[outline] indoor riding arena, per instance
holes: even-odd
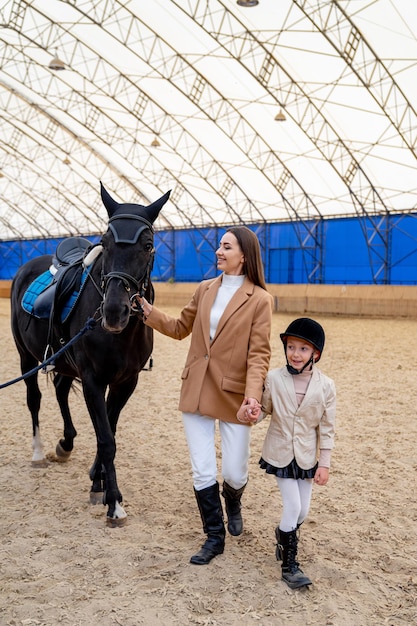
[[[415,173],[417,137],[417,6],[413,0],[322,0],[155,0],[150,3],[4,0],[0,5],[2,32],[0,155],[0,406],[1,418],[0,625],[11,626],[407,626],[417,623],[417,553],[416,456],[417,190]],[[179,342],[155,331],[153,350],[117,423],[115,464],[123,523],[116,524],[105,504],[90,502],[90,475],[100,438],[83,396],[83,382],[76,376],[68,395],[76,435],[71,455],[58,453],[65,428],[55,393],[54,373],[41,363],[49,357],[48,344],[35,358],[41,395],[40,438],[33,435],[24,377],[12,329],[12,282],[22,267],[45,255],[51,285],[62,285],[54,273],[75,263],[57,260],[58,246],[76,236],[104,258],[110,236],[123,258],[146,236],[148,261],[142,278],[108,267],[94,283],[97,302],[88,315],[102,321],[109,278],[123,286],[132,317],[139,314],[129,296],[153,285],[156,307],[177,318],[201,281],[217,277],[216,250],[224,231],[236,224],[246,224],[259,238],[267,288],[273,297],[270,369],[286,365],[280,333],[297,317],[311,317],[324,327],[326,342],[318,367],[336,383],[336,436],[327,486],[314,485],[309,514],[301,529],[298,558],[313,584],[292,590],[282,581],[274,534],[283,509],[275,478],[258,467],[270,417],[251,427],[249,480],[242,499],[243,534],[226,536],[225,551],[203,567],[189,563],[204,537],[194,495],[188,447],[178,403],[190,336]],[[132,221],[132,206],[146,210],[163,196],[164,200],[152,216],[140,214],[134,238],[113,228],[118,216]],[[79,282],[68,317],[74,316],[85,292]],[[100,182],[117,201],[106,215]],[[108,348],[98,357],[105,365],[120,357],[116,348]],[[56,324],[56,295],[43,327]],[[41,437],[45,461],[34,463],[37,449]],[[110,345],[123,346],[124,327]],[[35,304],[25,320],[39,319]],[[220,438],[217,430],[216,441],[220,469]]]

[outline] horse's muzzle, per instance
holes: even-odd
[[[101,326],[107,331],[116,334],[120,333],[127,327],[130,317],[130,306],[126,305],[119,306],[117,307],[109,307],[104,305],[102,308],[102,317]]]
[[[110,325],[106,323],[104,319],[102,319],[101,324],[102,328],[108,332],[112,333],[113,334],[119,334],[123,331],[125,327],[120,327]]]

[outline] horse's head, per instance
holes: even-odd
[[[131,300],[133,295],[137,293],[144,294],[149,282],[154,256],[154,235],[153,224],[162,208],[169,198],[170,191],[147,207],[136,204],[120,204],[114,201],[101,183],[101,197],[109,217],[109,228],[102,238],[103,252],[102,278],[104,293],[102,312],[102,327],[113,333],[119,333],[127,326],[131,312]]]

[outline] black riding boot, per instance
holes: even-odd
[[[216,556],[224,552],[225,538],[225,530],[223,518],[223,514],[218,481],[214,485],[199,491],[194,490],[203,525],[203,530],[207,535],[207,539],[199,551],[190,558],[190,563],[200,565],[207,564]]]
[[[276,532],[277,541],[282,555],[282,578],[291,589],[294,589],[306,586],[311,585],[312,581],[302,572],[296,559],[297,553],[297,547],[298,541],[296,528],[289,532],[284,532],[277,527]]]
[[[280,538],[279,534],[280,532],[279,525],[275,530],[276,540],[277,538],[276,551],[276,559],[281,562],[283,558],[282,549],[280,542]],[[298,524],[297,523],[297,528],[296,530],[298,531],[300,527],[303,522],[302,522]],[[297,537],[299,540],[299,534],[298,532]]]
[[[241,534],[243,530],[243,522],[241,512],[241,498],[246,485],[237,490],[233,488],[224,480],[222,494],[225,499],[227,518],[227,527],[230,534],[234,536],[237,536]]]

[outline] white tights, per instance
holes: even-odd
[[[183,422],[190,455],[194,488],[198,491],[213,485],[217,480],[217,471],[215,437],[216,420],[199,414],[183,413]],[[222,462],[222,477],[233,489],[239,489],[246,484],[248,477],[248,466],[250,450],[250,442],[251,428],[244,425],[218,421],[221,440]]]
[[[277,483],[281,493],[283,510],[279,527],[283,532],[288,532],[297,528],[297,526],[303,522],[307,516],[310,506],[313,484],[313,479],[296,479],[276,477]]]

